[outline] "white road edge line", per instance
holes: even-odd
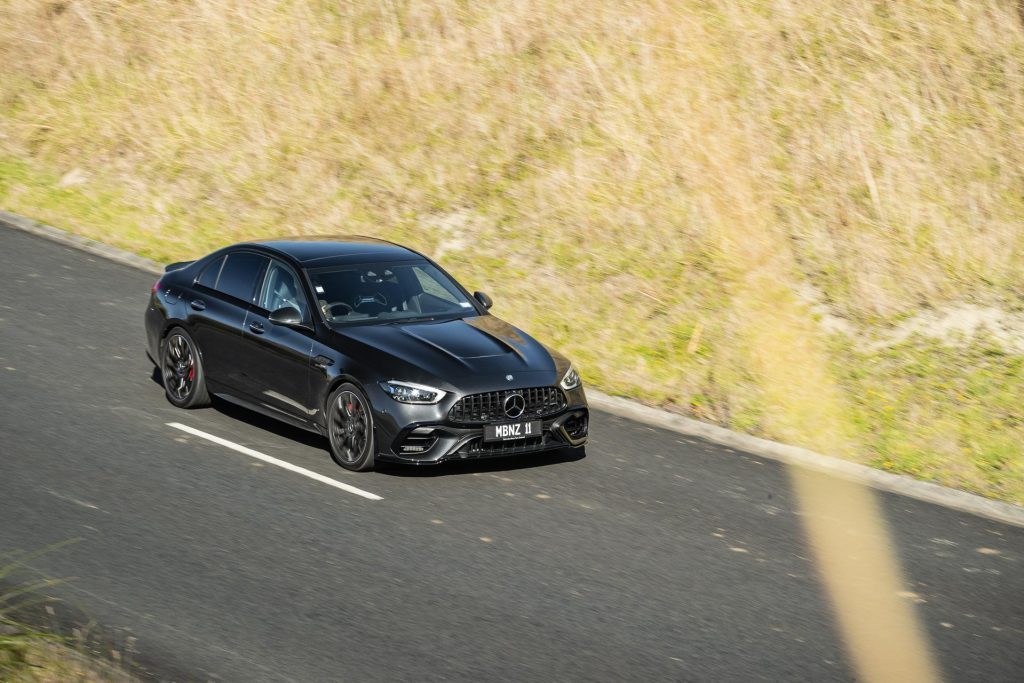
[[[383,500],[381,496],[352,486],[282,460],[272,457],[238,444],[180,423],[171,422],[166,425],[204,439],[246,455],[266,463],[271,464],[367,499],[376,501]]]

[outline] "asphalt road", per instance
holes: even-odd
[[[34,571],[67,580],[50,591],[65,601],[56,611],[92,620],[141,672],[172,680],[848,680],[855,678],[802,533],[798,509],[784,465],[596,412],[585,458],[560,456],[495,462],[430,471],[397,469],[364,474],[347,473],[332,464],[322,440],[234,408],[179,411],[166,402],[143,352],[142,314],[154,277],[30,235],[0,227],[0,553],[35,550],[78,538],[31,561]],[[944,675],[949,680],[1022,680],[1024,661],[1024,530],[902,497],[879,494],[917,610]],[[366,499],[168,426],[175,421],[378,495],[382,500]]]

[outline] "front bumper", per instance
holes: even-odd
[[[557,415],[542,421],[543,428],[540,435],[528,438],[493,442],[483,442],[483,426],[458,426],[446,423],[428,424],[412,424],[401,430],[390,443],[388,449],[377,454],[378,461],[418,465],[439,464],[444,462],[528,454],[570,447],[579,447],[584,445],[587,439],[589,427],[589,410],[585,404],[568,407]]]

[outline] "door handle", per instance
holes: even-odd
[[[194,310],[201,311],[205,310],[206,306],[205,302],[199,299],[195,299],[190,302],[190,305]]]
[[[323,355],[318,355],[313,358],[313,366],[320,368],[325,368],[330,366],[334,364],[334,360],[330,359],[330,358]]]
[[[257,334],[261,334],[264,332],[264,328],[263,324],[257,321],[254,321],[249,324],[249,328],[253,333]]]

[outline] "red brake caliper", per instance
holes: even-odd
[[[189,367],[188,379],[190,382],[194,380],[195,372],[195,367],[194,363]]]

